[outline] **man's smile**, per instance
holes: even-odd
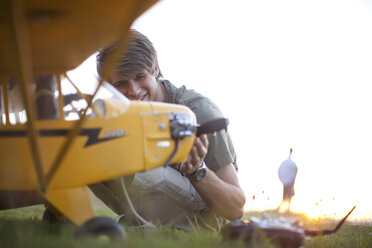
[[[137,96],[127,97],[130,98],[132,100],[142,101],[146,101],[147,99],[148,94],[147,92],[145,93]]]
[[[141,98],[140,96],[140,101],[144,101],[148,94],[146,92]]]

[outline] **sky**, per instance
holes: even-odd
[[[339,218],[347,213],[353,206],[358,205],[350,219],[372,221],[371,179],[372,157],[372,120],[371,111],[372,101],[370,85],[372,81],[372,2],[367,0],[315,0],[311,1],[289,0],[266,0],[260,1],[240,0],[162,0],[135,21],[133,27],[147,36],[157,49],[160,67],[165,78],[178,86],[184,85],[201,93],[216,102],[230,122],[229,130],[238,156],[239,180],[247,198],[246,211],[272,209],[278,207],[282,196],[282,186],[278,177],[278,167],[289,156],[289,148],[293,149],[292,159],[296,162],[298,169],[292,206],[292,211],[303,212],[312,218],[325,217]],[[95,74],[94,56],[73,72],[85,76]]]

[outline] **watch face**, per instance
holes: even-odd
[[[206,173],[206,169],[202,167],[203,168],[200,168],[196,171],[195,176],[195,181],[199,181],[203,179],[205,177]]]

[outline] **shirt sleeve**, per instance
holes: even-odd
[[[215,133],[217,134],[208,134],[209,145],[207,154],[204,160],[206,164],[211,170],[216,171],[232,162],[237,170],[236,161],[236,157],[229,134],[225,130],[221,130]],[[224,117],[219,109],[213,102],[206,98],[201,98],[193,102],[191,108],[194,112],[197,118],[198,124],[202,124],[211,120]]]

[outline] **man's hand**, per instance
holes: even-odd
[[[181,164],[179,167],[179,171],[185,175],[190,175],[194,173],[201,165],[207,153],[208,149],[208,140],[207,135],[204,134],[196,138],[194,145],[189,154],[186,162]]]

